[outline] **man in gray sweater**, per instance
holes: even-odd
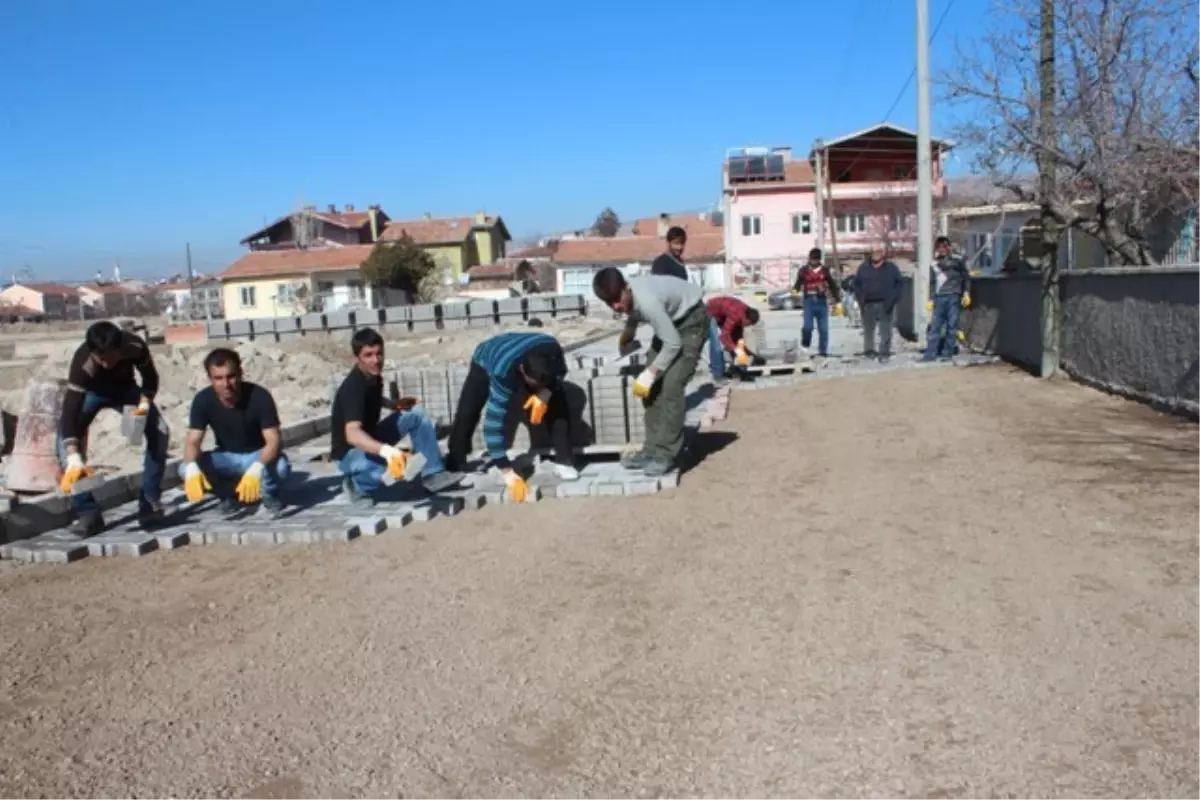
[[[923,360],[948,359],[954,356],[960,310],[970,307],[970,273],[963,259],[952,253],[950,239],[941,235],[935,242],[935,254],[937,258],[930,275],[929,300],[926,305],[926,312],[932,314]]]
[[[708,329],[708,321],[700,287],[674,277],[649,275],[627,280],[617,268],[606,267],[593,276],[594,293],[613,310],[629,317],[618,342],[621,349],[633,339],[640,323],[650,324],[655,334],[647,355],[648,365],[634,383],[633,392],[644,404],[646,437],[644,449],[634,456],[621,460],[624,467],[640,470],[651,477],[665,474],[675,467],[683,448],[686,405],[686,388],[693,375]]]

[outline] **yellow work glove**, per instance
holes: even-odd
[[[655,379],[654,373],[649,368],[638,375],[632,387],[632,393],[636,398],[644,399],[648,397],[653,387]]]
[[[81,480],[92,476],[93,472],[85,463],[82,457],[77,453],[68,455],[66,464],[60,484],[60,488],[63,493],[69,493],[74,485]]]
[[[394,480],[403,480],[407,463],[407,455],[403,452],[392,446],[388,445],[382,445],[378,454],[386,463],[388,473]]]
[[[184,485],[187,500],[194,503],[202,500],[205,494],[213,488],[195,461],[187,464],[185,468]]]
[[[250,504],[262,499],[262,474],[264,470],[264,464],[256,461],[246,470],[236,487],[235,493],[239,501],[245,504]]]
[[[417,405],[419,404],[419,399],[414,397],[401,397],[396,400],[393,410],[402,411],[409,411]]]
[[[504,477],[509,497],[514,503],[523,503],[528,495],[528,486],[522,477],[513,470],[505,470]]]
[[[132,413],[135,416],[147,416],[150,406],[150,402],[146,397],[141,397],[138,404]]]
[[[966,337],[964,331],[956,331],[956,337],[959,342],[965,342]]]
[[[835,316],[844,316],[844,308],[843,303],[839,302],[834,305],[834,312]]]
[[[933,301],[927,301],[925,305],[925,309],[927,313],[932,313],[933,309],[934,309],[934,305]]]
[[[536,425],[541,424],[548,409],[548,405],[550,398],[550,394],[549,390],[542,390],[536,394],[530,395],[523,407],[529,414],[529,418],[532,424]]]
[[[748,366],[750,363],[750,357],[745,347],[744,340],[738,340],[735,358],[735,365],[740,366]]]
[[[790,290],[790,295],[794,297],[799,296],[800,292],[795,289]]]
[[[970,308],[971,304],[971,298],[969,293],[964,293],[961,299],[961,307],[965,309]]]

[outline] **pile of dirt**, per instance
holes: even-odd
[[[242,358],[246,379],[272,390],[283,424],[329,412],[331,376],[344,374],[352,364],[348,332],[333,335],[295,339],[283,342],[235,341],[230,343]],[[170,455],[180,455],[192,397],[196,391],[208,385],[202,362],[214,345],[197,346],[153,346],[155,362],[161,378],[157,402],[171,429]],[[389,339],[384,346],[388,369],[467,363],[476,345],[501,330],[521,329],[522,325],[514,324],[495,328],[466,329]],[[94,467],[114,471],[137,468],[142,460],[142,447],[129,445],[120,435],[120,415],[102,412],[90,428],[89,461]],[[582,317],[558,322],[548,320],[541,330],[557,337],[565,346],[618,328],[618,322]],[[32,368],[33,380],[63,379],[78,342],[65,342]],[[25,384],[0,393],[5,411],[19,416],[24,411]]]

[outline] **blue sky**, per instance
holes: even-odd
[[[503,215],[515,235],[587,225],[605,205],[627,218],[706,206],[719,198],[719,165],[728,146],[790,144],[805,150],[817,136],[838,136],[881,120],[915,63],[913,0],[840,0],[834,3],[765,0],[738,12],[727,3],[651,4],[614,0],[605,3],[495,2],[339,4],[304,0],[207,0],[201,4],[138,0],[40,0],[8,4],[0,31],[0,66],[8,77],[0,88],[0,278],[28,265],[38,277],[84,278],[119,261],[125,274],[162,275],[182,267],[185,242],[191,242],[197,270],[218,271],[238,255],[237,239],[299,203],[381,203],[393,218],[471,213],[480,209]],[[933,70],[950,65],[953,41],[978,29],[985,0],[956,0],[933,48]],[[901,125],[915,125],[915,88],[910,88],[890,118]],[[931,28],[949,0],[930,0]]]

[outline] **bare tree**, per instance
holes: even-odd
[[[1039,135],[1039,0],[994,0],[990,18],[996,22],[979,40],[962,44],[954,70],[942,78],[949,100],[962,114],[954,135],[973,152],[975,165],[1018,201],[1045,203],[1058,229],[1075,228],[1096,237],[1117,264],[1157,264],[1185,216],[1197,208],[1198,117],[1196,0],[1055,0],[1057,81],[1054,113],[1057,135],[1044,146]],[[1057,176],[1050,197],[1042,199],[1043,190],[1026,179],[1040,158],[1048,159]]]

